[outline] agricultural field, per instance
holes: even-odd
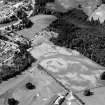
[[[31,68],[33,72],[34,73],[30,72],[26,72],[26,74],[19,76],[17,76],[17,79],[19,80],[15,80],[16,82],[15,84],[11,83],[12,86],[11,87],[9,83],[8,85],[9,89],[4,93],[1,94],[0,99],[1,104],[0,102],[0,104],[3,105],[8,105],[8,100],[13,99],[15,99],[19,104],[20,105],[40,105],[38,104],[43,105],[50,104],[50,101],[48,100],[55,98],[55,99],[57,98],[57,94],[62,93],[62,94],[66,94],[67,92],[66,90],[57,83],[56,83],[54,79],[53,79],[41,70],[38,70],[38,69],[34,67],[35,68]],[[32,83],[34,87],[31,89],[26,87],[28,83]],[[4,104],[2,102],[3,99],[5,99],[4,102]],[[10,82],[14,80],[9,80]],[[53,86],[54,84],[54,88]]]
[[[33,24],[32,28],[26,29],[24,29],[18,32],[18,33],[23,35],[23,36],[28,38],[31,39],[33,38],[36,33],[40,32],[40,31],[48,26],[50,25],[48,24],[51,24],[55,19],[56,21],[56,17],[55,16],[47,15],[36,15],[36,16],[31,18],[31,21],[35,24]]]
[[[3,17],[8,16],[12,13],[11,10],[13,9],[17,20],[4,23],[6,22],[0,24],[0,105],[93,105],[95,102],[95,105],[104,105],[105,91],[105,53],[104,55],[105,47],[104,34],[105,22],[103,22],[104,18],[99,15],[95,15],[104,8],[104,4],[100,5],[101,1],[94,0],[94,2],[88,0],[83,2],[77,0],[73,1],[66,0],[66,2],[62,0],[48,1],[29,1],[25,0],[25,1],[12,2],[12,1],[7,2],[7,4],[1,4],[0,10],[1,8],[0,16]],[[93,10],[93,8],[97,10],[91,15],[90,14]],[[89,10],[89,5],[92,9],[90,12]],[[74,3],[74,2],[78,3],[75,6]],[[10,7],[15,7],[15,10],[12,8]],[[85,4],[86,1],[89,4]],[[85,9],[84,5],[87,6]],[[97,4],[99,7],[96,8]],[[101,22],[101,17],[103,20]],[[94,4],[94,7],[91,6]],[[69,5],[72,3],[73,5]],[[50,5],[52,6],[50,9]],[[101,12],[104,13],[104,11]]]

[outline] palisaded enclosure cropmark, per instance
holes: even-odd
[[[74,49],[78,51],[85,56],[89,58],[99,64],[103,66],[105,66],[105,53],[104,55],[105,47],[105,33],[104,29],[105,25],[104,22],[101,26],[97,21],[93,24],[91,23],[86,21],[84,17],[86,15],[79,16],[79,19],[78,16],[78,10],[74,9],[73,12],[68,13],[68,16],[64,16],[63,19],[58,19],[51,24],[48,28],[53,31],[59,34],[57,38],[52,38],[50,39],[53,43],[57,45],[62,46],[69,48]],[[71,13],[75,13],[73,17],[69,14]]]

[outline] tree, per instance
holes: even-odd
[[[8,2],[8,0],[3,0],[3,4],[7,4]]]
[[[102,3],[105,4],[105,0],[102,0]]]
[[[14,11],[15,15],[18,19],[19,20],[21,20],[23,25],[25,25],[25,27],[29,28],[30,27],[34,24],[31,22],[31,19],[30,21],[27,15],[27,14],[22,7],[20,7],[18,8]]]

